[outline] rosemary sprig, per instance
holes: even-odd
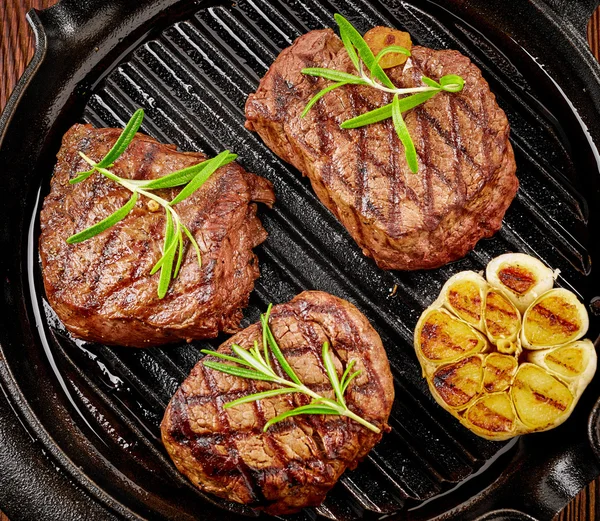
[[[87,180],[95,171],[132,192],[132,196],[126,204],[106,218],[92,226],[67,238],[66,242],[72,244],[88,240],[113,226],[123,219],[133,210],[140,195],[147,197],[163,208],[166,214],[165,232],[162,255],[150,272],[150,276],[160,270],[157,294],[161,299],[165,296],[172,280],[178,276],[182,263],[184,251],[184,234],[194,248],[199,266],[203,265],[199,246],[192,233],[182,221],[173,207],[194,193],[218,168],[234,161],[237,156],[226,150],[213,158],[153,180],[133,180],[119,177],[109,170],[117,159],[123,154],[134,138],[144,118],[143,108],[135,112],[111,149],[99,162],[95,162],[82,152],[78,154],[92,167],[70,180],[71,185]],[[175,198],[170,202],[150,191],[176,187],[185,185]]]
[[[392,103],[343,122],[340,126],[345,129],[356,128],[392,118],[396,132],[404,147],[408,165],[413,173],[418,172],[418,162],[414,144],[402,117],[402,113],[415,107],[443,91],[453,93],[461,91],[464,86],[464,79],[457,75],[452,74],[441,77],[439,82],[424,75],[421,79],[424,85],[410,88],[396,88],[379,63],[384,56],[390,53],[399,53],[410,56],[410,51],[404,47],[396,46],[385,47],[375,56],[363,38],[347,19],[336,13],[334,17],[338,25],[341,39],[358,75],[327,68],[304,68],[301,73],[337,82],[324,88],[311,98],[301,114],[302,119],[316,103],[328,93],[344,85],[365,85],[394,95]],[[403,98],[397,96],[411,94],[413,95]],[[365,66],[369,73],[365,73]]]
[[[335,400],[321,396],[302,383],[284,356],[269,326],[269,318],[272,307],[272,303],[261,317],[263,346],[261,351],[258,341],[254,341],[254,346],[247,350],[236,344],[232,344],[231,348],[235,356],[209,350],[202,350],[203,353],[238,365],[214,361],[205,361],[204,366],[220,372],[247,379],[272,382],[282,387],[247,395],[224,404],[225,409],[239,405],[284,394],[302,393],[312,398],[311,403],[287,411],[270,419],[265,425],[263,431],[267,431],[269,427],[290,417],[307,414],[346,416],[377,433],[381,432],[379,428],[351,411],[347,406],[344,396],[349,384],[363,371],[359,370],[351,372],[357,360],[350,359],[340,381],[329,352],[329,342],[324,342],[322,349],[322,358],[326,372],[335,395]],[[281,377],[275,370],[270,359],[273,355],[288,378]]]

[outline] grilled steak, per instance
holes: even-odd
[[[67,182],[89,166],[77,155],[80,150],[97,162],[106,154],[122,131],[118,129],[95,129],[88,125],[75,125],[64,136],[48,195],[45,200],[41,214],[41,234],[39,243],[45,288],[49,303],[72,334],[83,339],[111,344],[143,347],[189,339],[215,337],[220,331],[233,332],[237,330],[259,269],[252,249],[266,239],[266,233],[256,215],[255,200],[273,205],[274,195],[270,181],[244,171],[239,165],[232,163],[217,170],[199,190],[176,206],[176,211],[197,240],[202,253],[202,269],[198,265],[196,254],[188,241],[181,270],[162,300],[157,295],[159,273],[149,276],[151,269],[161,256],[164,238],[165,218],[164,209],[153,207],[145,197],[140,197],[131,213],[118,224],[89,240],[70,246],[64,240],[106,217],[126,203],[132,194],[128,190],[98,174],[74,186]],[[153,179],[206,160],[203,154],[178,152],[175,146],[162,144],[139,133],[111,170],[122,178]],[[156,192],[170,200],[179,189]]]
[[[247,394],[278,387],[268,382],[242,379],[207,368],[202,360],[197,364],[171,400],[162,423],[163,442],[178,469],[201,489],[227,499],[251,505],[274,515],[292,513],[304,507],[320,504],[346,468],[354,468],[382,436],[345,417],[308,415],[292,417],[262,432],[267,420],[287,410],[309,403],[309,398],[301,393],[284,395],[226,409],[222,405]],[[307,291],[285,304],[273,306],[269,325],[285,356],[301,381],[320,394],[334,398],[321,358],[323,341],[329,341],[339,377],[350,359],[356,359],[356,368],[364,370],[350,385],[345,396],[349,409],[386,431],[394,394],[393,383],[386,355],[379,336],[360,312],[348,302],[323,292]],[[219,346],[219,352],[230,353],[230,344],[236,343],[247,349],[257,340],[262,343],[261,326],[255,323]],[[278,373],[285,375],[278,366]]]
[[[332,82],[303,75],[300,70],[305,67],[322,67],[356,73],[341,41],[331,29],[308,32],[280,54],[262,80],[256,93],[250,95],[246,104],[247,128],[256,131],[273,151],[308,176],[319,198],[348,230],[367,256],[371,256],[384,269],[410,269],[433,268],[464,256],[480,238],[490,236],[500,228],[503,216],[518,188],[513,151],[508,140],[509,125],[479,69],[457,51],[413,47],[412,56],[405,64],[385,71],[397,87],[420,87],[423,74],[436,80],[447,74],[459,74],[466,80],[464,90],[458,94],[441,93],[405,115],[405,120],[417,150],[420,173],[412,175],[406,162],[403,147],[395,132],[391,119],[357,129],[345,130],[338,128],[343,121],[392,102],[391,95],[367,86],[347,85],[325,95],[302,120],[299,115],[313,95]]]

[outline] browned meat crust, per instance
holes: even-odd
[[[264,434],[263,427],[268,419],[294,407],[308,403],[306,395],[285,395],[224,410],[223,404],[246,394],[273,388],[273,383],[246,380],[209,369],[200,360],[171,400],[161,426],[163,442],[178,469],[202,490],[232,500],[260,508],[271,514],[294,513],[303,507],[319,505],[346,468],[354,468],[382,437],[347,418],[335,416],[298,416],[274,425]],[[357,359],[356,367],[364,371],[347,390],[346,399],[350,409],[385,430],[394,397],[393,382],[386,355],[379,336],[362,314],[348,302],[323,292],[307,291],[285,304],[274,306],[271,315],[271,328],[285,356],[302,381],[318,392],[334,398],[321,358],[322,343],[330,341],[336,367],[340,376],[349,359]],[[249,349],[256,340],[262,342],[261,327],[255,323],[219,346],[219,352],[229,353],[232,342]]]
[[[246,104],[247,128],[256,131],[273,151],[308,176],[319,198],[345,226],[367,256],[371,256],[383,269],[410,269],[433,268],[464,256],[483,237],[489,237],[499,229],[505,212],[515,195],[518,185],[513,151],[508,140],[509,125],[480,71],[468,58],[453,50],[438,51],[414,46],[408,65],[386,70],[395,85],[402,87],[419,86],[422,74],[437,79],[446,74],[459,74],[466,80],[464,90],[457,94],[442,93],[404,116],[419,158],[419,174],[413,175],[407,166],[402,145],[396,135],[391,120],[352,130],[343,130],[338,127],[345,120],[391,102],[389,94],[364,86],[345,86],[328,94],[301,120],[300,115],[309,99],[330,82],[301,74],[302,67],[324,67],[350,72],[355,72],[340,39],[330,29],[307,32],[280,54],[262,80],[256,93],[249,96]]]
[[[197,192],[176,207],[177,212],[193,234],[201,248],[203,266],[199,268],[194,250],[188,243],[180,274],[162,300],[157,297],[158,273],[149,277],[151,269],[161,256],[164,234],[165,216],[162,208],[153,212],[148,207],[148,199],[141,197],[131,213],[117,225],[95,237],[79,244],[67,245],[66,238],[105,218],[124,204],[131,195],[129,191],[97,174],[76,185],[69,185],[68,180],[89,167],[77,154],[81,150],[97,162],[105,155],[120,134],[120,129],[95,129],[88,125],[75,125],[64,136],[49,193],[45,200],[41,214],[41,234],[39,243],[46,294],[52,307],[72,334],[83,339],[111,344],[143,347],[189,339],[215,337],[221,331],[236,332],[259,270],[253,248],[265,240],[267,235],[256,215],[255,200],[273,205],[274,195],[270,181],[246,172],[235,163],[219,168]],[[139,133],[112,169],[117,176],[134,179],[153,179],[205,160],[204,154],[176,152],[176,146],[163,144]],[[171,200],[176,189],[162,194]]]

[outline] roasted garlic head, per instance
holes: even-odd
[[[467,271],[456,274],[446,282],[437,300],[423,312],[416,326],[414,338],[415,349],[429,387],[437,402],[473,432],[487,439],[502,440],[526,433],[551,429],[567,419],[596,371],[597,357],[593,343],[583,337],[587,331],[589,322],[586,309],[572,292],[561,288],[552,289],[555,273],[537,259],[523,254],[507,254],[492,260],[486,270],[487,280],[475,272]]]

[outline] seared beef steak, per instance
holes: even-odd
[[[333,82],[304,75],[300,71],[305,67],[324,67],[351,73],[355,70],[341,41],[331,29],[308,32],[280,54],[262,80],[256,93],[249,96],[246,104],[247,128],[256,131],[273,151],[308,176],[319,198],[345,226],[367,256],[371,256],[383,269],[410,269],[433,268],[464,256],[483,237],[489,237],[500,228],[503,216],[518,188],[513,151],[508,140],[509,125],[480,71],[468,58],[453,50],[439,51],[413,46],[411,58],[405,64],[385,71],[397,87],[422,86],[422,75],[437,79],[448,74],[459,74],[466,82],[460,94],[440,93],[419,107],[404,114],[406,123],[418,152],[419,174],[411,174],[406,162],[403,147],[396,134],[391,119],[357,129],[345,130],[338,128],[343,121],[392,102],[391,95],[367,86],[346,85],[324,96],[302,120],[301,112],[314,94]]]
[[[307,395],[290,394],[224,409],[223,404],[247,394],[274,388],[274,384],[231,376],[205,367],[202,359],[194,368],[168,405],[162,424],[162,439],[177,468],[202,490],[228,499],[260,508],[271,514],[294,513],[303,507],[319,505],[346,468],[355,468],[382,436],[345,417],[308,415],[292,417],[263,431],[266,421],[285,411],[309,402]],[[329,341],[339,377],[350,359],[357,359],[355,368],[364,370],[350,385],[345,396],[348,408],[385,431],[394,396],[392,377],[385,352],[379,336],[362,314],[348,302],[323,292],[307,291],[285,304],[274,306],[270,316],[270,327],[284,354],[301,381],[320,394],[334,398],[321,358],[322,344]],[[220,352],[231,353],[230,345],[235,342],[248,350],[256,340],[262,342],[261,325],[255,324],[237,334],[219,347]]]
[[[128,190],[98,174],[76,185],[70,185],[69,180],[89,167],[78,154],[80,150],[98,162],[108,151],[120,134],[120,129],[95,129],[88,125],[75,125],[64,135],[49,193],[45,200],[41,214],[40,250],[45,288],[49,302],[66,327],[77,337],[104,343],[143,347],[189,339],[215,337],[220,331],[233,332],[237,330],[259,269],[252,249],[266,239],[266,233],[256,215],[255,201],[273,205],[274,195],[271,182],[245,171],[235,162],[218,169],[198,191],[176,206],[176,211],[194,235],[202,251],[202,269],[198,265],[195,249],[188,244],[179,276],[172,283],[166,296],[160,300],[157,295],[159,274],[148,275],[161,256],[164,238],[165,216],[163,209],[152,208],[145,197],[140,197],[132,212],[121,222],[92,239],[70,246],[64,240],[106,217],[123,205],[132,196]],[[154,179],[205,160],[203,153],[179,153],[175,146],[162,144],[139,133],[111,170],[120,177],[135,179]],[[169,201],[176,192],[163,193]]]

